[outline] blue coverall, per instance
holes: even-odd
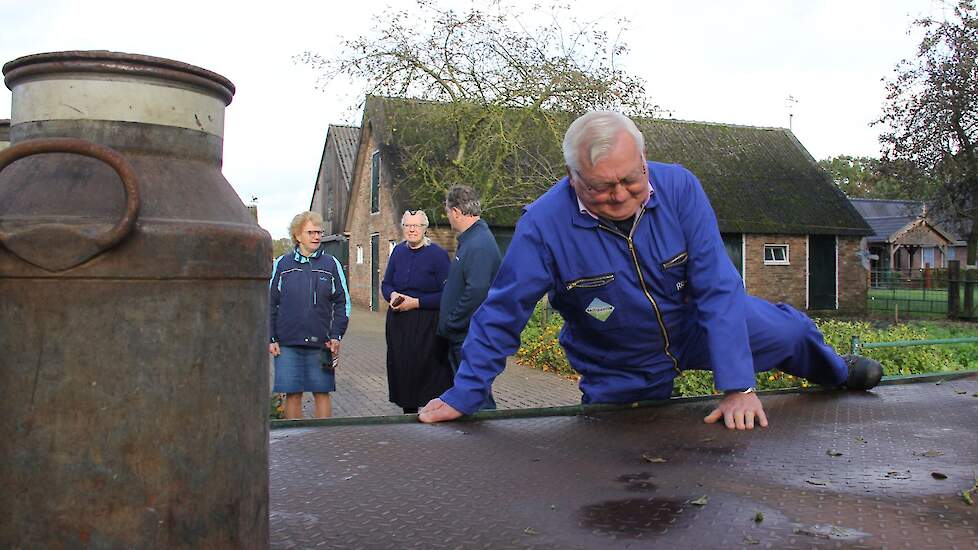
[[[675,376],[685,369],[712,369],[716,388],[720,391],[753,387],[755,372],[777,369],[820,384],[837,385],[846,381],[846,362],[833,351],[808,317],[786,304],[772,304],[746,294],[742,280],[725,251],[713,210],[697,178],[682,166],[648,162],[651,196],[639,213],[629,236],[583,211],[566,176],[525,209],[486,301],[473,317],[454,384],[440,399],[466,415],[478,409],[496,376],[505,368],[505,359],[519,348],[520,334],[539,299],[548,292],[550,302],[566,321],[558,339],[571,366],[582,375],[580,382],[583,403],[618,403],[670,397]]]

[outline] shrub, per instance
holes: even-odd
[[[284,404],[284,395],[280,393],[272,393],[270,400],[270,413],[269,415],[270,419],[282,419],[285,417]]]

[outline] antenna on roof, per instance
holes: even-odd
[[[798,101],[793,95],[789,94],[785,101],[786,108],[788,109],[789,123],[789,130],[792,130],[793,115],[793,111],[794,105],[798,103]]]

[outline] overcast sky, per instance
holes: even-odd
[[[882,80],[900,59],[914,55],[918,36],[906,34],[911,20],[922,15],[940,16],[945,8],[938,0],[846,0],[696,1],[570,0],[581,19],[629,17],[633,23],[624,38],[632,50],[623,61],[627,69],[645,78],[650,98],[680,119],[785,127],[789,125],[788,95],[794,96],[792,130],[816,159],[842,154],[879,156],[878,129],[868,125],[879,113],[884,94]],[[343,37],[353,37],[370,29],[371,17],[415,4],[411,0],[360,0],[356,2],[292,1],[261,2],[262,9],[245,7],[254,3],[172,0],[164,2],[35,0],[0,0],[0,63],[28,54],[52,51],[102,49],[163,57],[197,65],[228,77],[238,88],[226,116],[224,173],[246,204],[257,196],[260,223],[276,238],[287,236],[287,224],[293,215],[308,208],[329,123],[360,124],[349,110],[358,90],[347,82],[331,82],[324,91],[316,90],[316,74],[291,58],[307,49],[327,55]],[[10,118],[10,92],[0,87],[0,118]],[[443,0],[442,5],[469,6],[469,2]]]

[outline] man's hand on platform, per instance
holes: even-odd
[[[419,420],[424,423],[434,423],[453,420],[462,416],[462,413],[445,403],[439,397],[431,400],[428,404],[419,411]]]
[[[767,427],[768,423],[761,402],[755,393],[738,393],[727,394],[712,412],[704,418],[704,422],[713,424],[722,418],[727,428],[740,430],[753,429],[756,422],[761,427]]]

